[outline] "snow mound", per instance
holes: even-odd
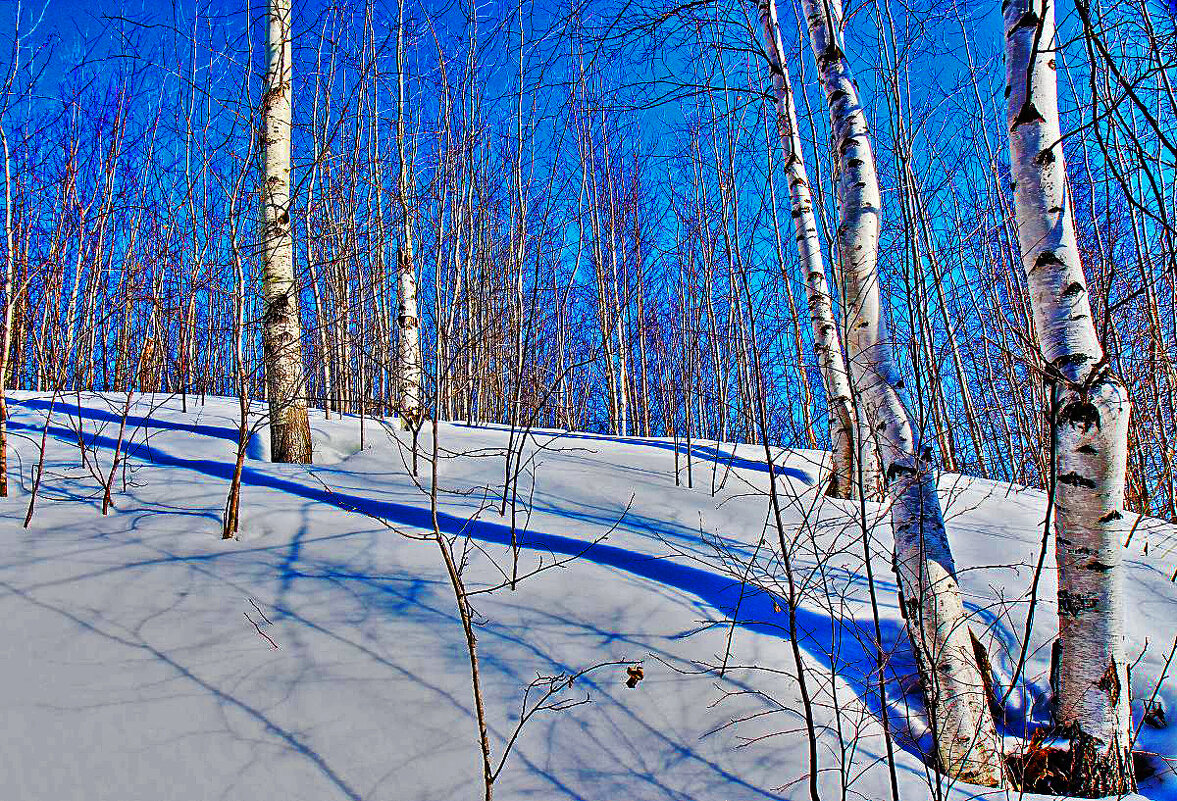
[[[521,439],[504,428],[438,424],[437,514],[430,510],[432,428],[426,424],[414,452],[411,434],[377,422],[312,414],[316,465],[272,465],[265,461],[269,433],[255,431],[244,463],[240,538],[222,542],[219,527],[237,444],[236,400],[138,397],[15,394],[10,418],[14,493],[0,502],[0,637],[11,645],[0,653],[0,797],[30,801],[80,799],[445,799],[481,796],[481,769],[465,640],[433,527],[453,543],[469,589],[473,606],[492,751],[496,766],[536,678],[587,672],[558,696],[567,708],[539,712],[522,728],[494,789],[498,799],[808,799],[809,751],[791,651],[778,531],[769,524],[764,448],[695,442],[689,455],[670,441],[535,430],[526,437],[512,503],[502,504],[507,444]],[[820,493],[826,454],[799,451],[773,454],[785,503],[783,535],[803,594],[795,614],[816,729],[821,797],[891,798],[882,719],[894,734],[896,778],[903,798],[928,798],[934,790],[918,754],[928,741],[889,564],[886,509],[830,500]],[[1028,590],[1042,543],[1042,493],[946,474],[940,486],[973,627],[987,643],[998,681],[1008,684],[1021,649]],[[1141,519],[1126,555],[1134,716],[1153,695],[1172,711],[1177,698],[1164,676],[1177,628],[1173,525]],[[1044,723],[1054,614],[1053,555],[1048,552],[1024,675],[1010,695],[1003,727],[1011,748],[1027,728]],[[1177,744],[1168,730],[1143,726],[1137,748],[1156,754],[1142,797],[1171,797]],[[45,471],[31,526],[22,528],[42,431],[48,425]],[[101,486],[116,446],[129,457],[114,481],[114,511],[101,516]],[[1005,794],[962,785],[941,788],[951,799]],[[865,569],[868,552],[879,606],[878,640]],[[886,663],[888,704],[879,704],[876,659]],[[630,689],[626,666],[642,664],[642,682]]]

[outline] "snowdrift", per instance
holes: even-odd
[[[15,394],[11,403],[12,495],[0,505],[0,688],[0,798],[18,801],[269,799],[449,799],[481,797],[481,769],[465,640],[433,528],[452,540],[467,582],[473,601],[492,748],[497,758],[514,732],[536,678],[585,673],[522,727],[494,789],[499,799],[808,799],[809,747],[788,636],[789,607],[767,495],[768,467],[762,447],[663,441],[439,423],[436,510],[430,504],[432,430],[427,424],[417,440],[418,476],[411,475],[413,436],[386,422],[311,413],[317,462],[311,467],[267,464],[264,429],[254,434],[246,453],[239,538],[221,541],[220,520],[237,447],[236,400],[136,396],[120,443],[123,396]],[[1007,796],[977,787],[940,785],[918,757],[928,738],[891,572],[885,507],[832,500],[820,494],[825,453],[794,451],[773,455],[801,599],[794,612],[814,709],[821,798],[891,798],[883,719],[894,736],[896,778],[902,798]],[[1046,722],[1050,647],[1055,627],[1053,557],[1048,546],[1024,675],[1010,690],[1042,542],[1043,493],[945,474],[940,487],[974,630],[988,646],[998,686],[1008,697],[1001,727],[1011,750],[1028,729]],[[1176,528],[1142,518],[1128,548],[1127,592],[1134,721],[1153,697],[1169,711],[1177,700],[1171,657],[1177,631]],[[1143,798],[1174,796],[1177,742],[1169,730],[1142,724],[1137,745],[1154,774],[1140,783]],[[501,514],[506,450],[524,442],[515,501]],[[117,444],[128,458],[116,471],[113,512],[101,516],[101,484]],[[22,528],[46,424],[45,468],[32,523]],[[869,549],[878,609],[877,629],[865,565]],[[630,689],[626,667],[639,664],[644,678]],[[878,662],[884,663],[886,704],[879,697]]]

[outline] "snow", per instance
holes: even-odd
[[[419,477],[410,476],[411,435],[379,421],[361,421],[312,415],[316,465],[269,465],[264,427],[247,448],[239,539],[220,540],[220,519],[237,444],[236,400],[162,397],[134,397],[127,429],[131,454],[124,491],[120,467],[111,515],[103,517],[97,471],[108,471],[125,396],[63,396],[53,403],[45,476],[31,528],[21,527],[50,397],[16,392],[10,407],[12,495],[0,503],[0,748],[0,798],[26,801],[88,799],[448,799],[481,797],[481,770],[465,642],[452,589],[430,531],[430,426],[420,433]],[[494,764],[516,724],[527,686],[538,677],[589,671],[559,697],[585,703],[533,716],[523,729],[494,788],[498,799],[807,799],[808,747],[788,633],[787,590],[769,510],[764,449],[695,442],[692,488],[675,485],[673,442],[537,431],[527,441],[516,514],[520,583],[473,597]],[[778,459],[785,525],[803,598],[796,615],[817,725],[821,798],[890,798],[874,669],[876,654],[857,505],[819,495],[825,453],[793,450]],[[1046,502],[1042,493],[948,474],[940,482],[962,584],[998,674],[1006,682],[1017,659]],[[498,514],[509,431],[445,423],[438,426],[438,524],[455,542],[469,590],[499,585],[511,574],[511,512]],[[1143,519],[1128,551],[1128,618],[1135,720],[1157,684],[1176,634],[1175,527]],[[914,752],[925,733],[889,564],[885,509],[866,505],[880,615],[901,798],[929,798],[929,774]],[[1027,720],[1043,722],[1054,613],[1053,557],[1047,552],[1024,684],[1010,698],[1004,732],[1012,749]],[[1144,798],[1172,798],[1175,777],[1162,757],[1177,757],[1173,735],[1145,726],[1136,747],[1154,754],[1159,773],[1140,786]],[[951,798],[1007,795],[962,785],[946,788]],[[84,427],[95,472],[81,464],[76,428]],[[646,678],[629,690],[625,666],[639,661]],[[1170,680],[1157,694],[1169,712],[1177,701]]]

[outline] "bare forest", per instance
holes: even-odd
[[[10,0],[0,5],[0,510],[10,579],[25,538],[93,524],[124,533],[173,468],[202,473],[200,502],[175,500],[218,554],[291,536],[280,491],[419,550],[445,596],[461,712],[451,736],[476,767],[450,797],[866,799],[1141,795],[1162,799],[1177,791],[1177,742],[1163,732],[1177,628],[1177,127],[1177,6],[1166,0],[635,0],[177,0],[143,3]],[[672,788],[656,782],[527,785],[545,759],[526,732],[596,713],[594,677],[622,673],[622,699],[656,692],[658,670],[707,685],[690,697],[719,716],[689,730],[785,765],[764,781],[726,766],[719,784]],[[586,564],[607,564],[707,601],[707,656],[600,649],[505,675],[492,622],[515,619],[497,603],[542,609],[545,587]],[[266,721],[331,789],[307,798],[435,798],[416,785],[362,788],[316,744]],[[251,589],[248,631],[286,658],[299,603],[283,594],[310,569],[289,555],[268,612]],[[737,600],[712,602],[701,570],[739,587]],[[634,562],[619,553],[636,531],[657,544]],[[47,798],[16,782],[8,794],[0,761],[0,798]],[[701,573],[670,574],[642,560],[659,558]],[[740,657],[737,635],[773,643]],[[11,601],[41,588],[0,582]],[[314,510],[318,535],[344,525]],[[521,622],[514,643],[544,639]]]

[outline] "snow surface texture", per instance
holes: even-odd
[[[50,397],[17,392],[11,406],[12,496],[0,504],[0,715],[0,798],[16,801],[203,801],[207,799],[452,799],[481,797],[481,772],[465,643],[452,590],[431,533],[428,425],[419,440],[419,479],[410,476],[412,435],[376,421],[312,415],[316,466],[266,464],[267,431],[255,433],[247,448],[239,539],[220,541],[220,521],[236,447],[236,401],[165,398],[135,398],[126,429],[130,462],[115,480],[115,511],[102,518],[100,485],[81,457],[77,430],[83,430],[89,465],[108,472],[125,396],[63,396],[53,403],[45,476],[32,526],[21,528]],[[536,677],[575,673],[605,663],[642,663],[645,678],[630,690],[624,664],[602,666],[576,681],[558,700],[591,702],[535,715],[523,729],[494,790],[499,799],[807,799],[808,747],[788,636],[788,603],[775,526],[770,526],[764,449],[693,442],[691,489],[686,486],[686,454],[679,453],[681,486],[674,485],[675,445],[666,441],[535,431],[526,444],[514,518],[520,557],[520,584],[473,597],[494,760],[515,728],[526,689]],[[793,565],[804,598],[795,612],[817,726],[821,798],[890,798],[875,667],[877,654],[858,506],[820,495],[825,454],[794,450],[776,459]],[[940,485],[967,602],[1002,684],[1014,670],[1028,606],[1026,599],[1042,539],[1043,493],[946,475]],[[453,539],[470,590],[498,585],[511,573],[511,508],[500,517],[506,429],[440,424],[438,528]],[[1154,692],[1177,632],[1177,586],[1171,584],[1177,529],[1146,518],[1137,525],[1128,554],[1128,617],[1135,721]],[[927,799],[936,780],[915,754],[929,744],[889,564],[886,510],[868,503],[867,514],[901,798]],[[1055,627],[1053,557],[1047,552],[1025,678],[1007,702],[1007,748],[1031,724],[1045,722],[1050,644]],[[1163,757],[1177,756],[1177,739],[1145,726],[1136,748],[1159,755],[1140,793],[1148,798],[1176,797],[1177,778]],[[955,799],[1006,794],[956,785],[939,788]],[[1156,695],[1170,712],[1177,698],[1171,679]]]

